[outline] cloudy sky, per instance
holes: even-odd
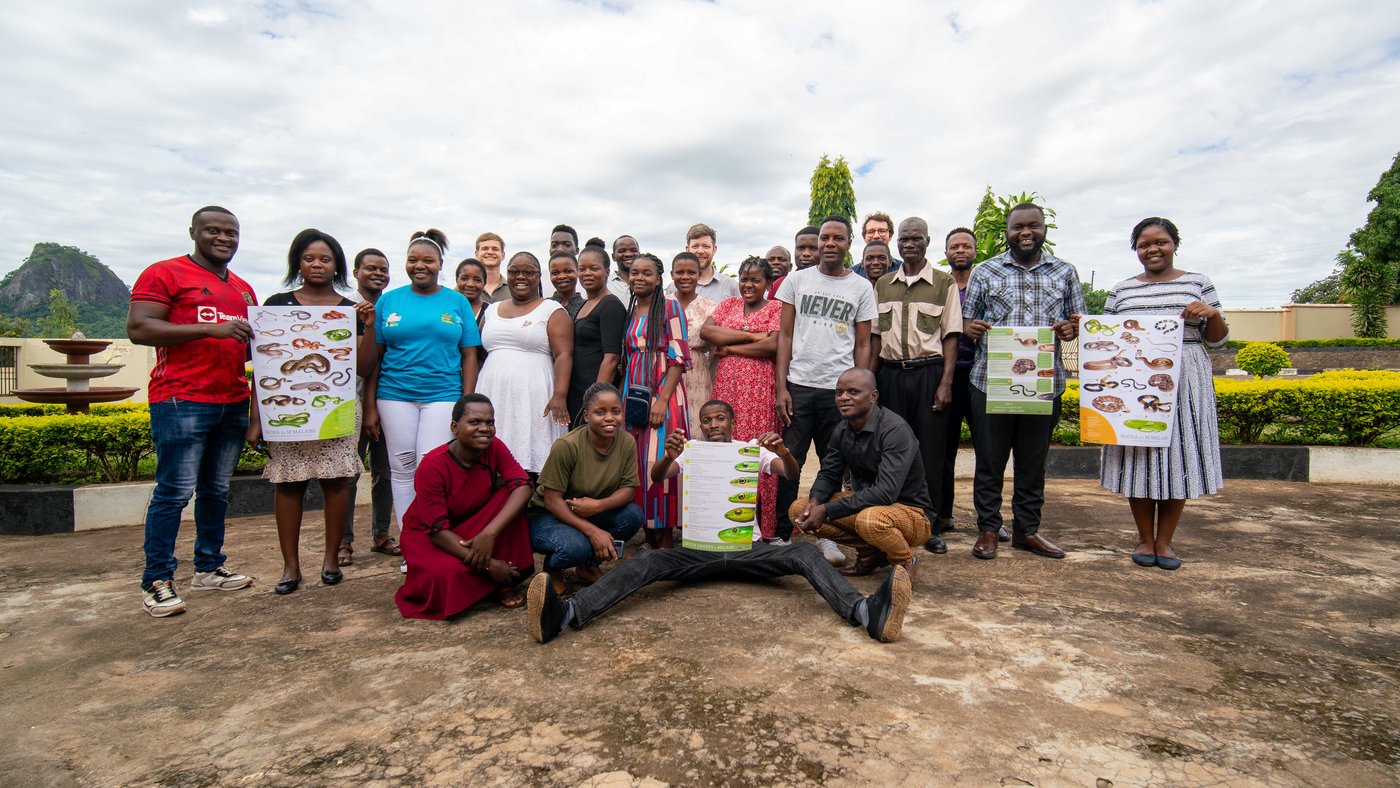
[[[844,156],[856,172],[857,210],[926,217],[936,236],[969,221],[986,185],[1000,194],[1036,190],[1059,213],[1058,252],[1103,286],[1140,270],[1127,245],[1131,225],[1154,213],[1176,219],[1185,240],[1179,263],[1213,276],[1227,307],[1276,307],[1294,289],[1330,271],[1332,258],[1367,214],[1366,194],[1400,148],[1400,4],[1362,0],[1318,2],[753,2],[520,0],[515,2],[169,2],[165,0],[67,0],[16,6],[0,22],[0,274],[18,266],[38,240],[77,246],[97,255],[130,284],[145,264],[189,251],[188,216],[199,204],[220,203],[240,215],[244,241],[234,265],[264,297],[276,291],[291,236],[310,225],[337,235],[348,251],[379,245],[397,262],[412,230],[440,226],[453,242],[453,260],[470,255],[471,238],[488,228],[504,236],[510,249],[544,250],[550,226],[567,221],[585,235],[635,234],[645,249],[673,254],[691,222],[705,221],[718,229],[721,262],[786,244],[806,219],[809,174],[822,153]]]

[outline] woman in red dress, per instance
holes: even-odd
[[[700,329],[701,338],[714,347],[712,354],[718,360],[714,373],[713,398],[730,403],[736,412],[732,438],[742,441],[751,441],[767,433],[781,431],[776,412],[774,359],[781,314],[780,302],[764,298],[773,277],[769,263],[762,258],[749,257],[740,264],[738,280],[741,297],[724,299]],[[760,531],[765,540],[776,537],[776,512],[777,478],[770,473],[760,477]],[[698,408],[704,403],[694,403],[692,407]]]
[[[495,438],[494,409],[488,397],[469,393],[455,403],[451,423],[452,441],[426,453],[414,476],[416,497],[403,516],[401,546],[408,569],[404,584],[396,592],[396,603],[404,617],[441,620],[462,612],[493,593],[505,607],[517,607],[524,601],[515,587],[533,573],[533,558],[524,510],[533,492],[526,474],[501,441]]]

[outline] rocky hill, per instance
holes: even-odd
[[[0,280],[0,313],[8,317],[34,320],[47,314],[50,290],[62,290],[78,308],[78,327],[89,337],[120,338],[125,336],[124,321],[131,291],[114,272],[94,256],[74,247],[46,242],[36,244],[22,265]]]

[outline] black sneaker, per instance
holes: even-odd
[[[912,599],[912,586],[908,573],[902,565],[895,565],[886,580],[874,594],[867,598],[868,632],[872,638],[885,643],[897,641],[902,631],[902,625],[905,614]]]
[[[547,572],[539,572],[530,582],[527,592],[527,605],[530,636],[541,644],[546,643],[555,638],[563,630],[565,607],[559,596],[555,592]]]

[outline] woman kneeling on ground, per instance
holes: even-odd
[[[584,424],[555,441],[538,479],[539,483],[530,504],[530,540],[534,551],[546,555],[544,565],[558,594],[565,590],[564,570],[575,566],[580,579],[589,584],[602,577],[600,562],[620,557],[613,540],[625,542],[638,532],[644,523],[641,507],[632,501],[639,483],[636,441],[622,426],[624,420],[620,392],[611,384],[598,382],[588,388],[583,399]]]
[[[488,397],[469,393],[455,402],[450,427],[453,440],[426,453],[414,476],[415,497],[405,514],[400,541],[408,567],[407,578],[396,594],[396,604],[406,618],[443,619],[462,612],[493,593],[504,607],[518,607],[523,600],[515,586],[533,573],[533,560],[524,512],[532,491],[527,475],[495,433],[495,411]]]

